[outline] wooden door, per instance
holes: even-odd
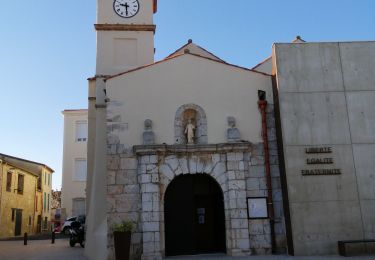
[[[42,225],[42,216],[40,215],[38,215],[37,220],[37,233],[41,233]]]
[[[18,209],[14,210],[16,211],[15,228],[15,236],[17,236],[21,235],[22,221],[22,209]]]
[[[179,255],[187,255],[218,252],[225,252],[225,227],[224,208],[222,191],[216,182],[208,175],[201,174],[197,175],[185,175],[175,178],[168,187],[165,196],[165,234],[166,256]]]

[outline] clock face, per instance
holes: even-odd
[[[126,18],[130,18],[134,16],[138,13],[139,9],[139,4],[138,0],[114,0],[113,7],[115,12],[120,16]]]

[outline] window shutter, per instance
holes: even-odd
[[[87,164],[86,159],[76,159],[75,162],[75,169],[74,180],[77,181],[86,181],[87,171]]]
[[[22,175],[18,175],[18,185],[17,190],[18,188],[18,194],[23,194],[24,182],[24,176]]]
[[[12,173],[11,172],[7,172],[7,184],[6,189],[9,193],[11,190],[12,177]]]
[[[87,131],[88,133],[87,125],[87,121],[77,121],[76,124],[76,141],[81,142],[82,142],[86,141],[87,137]]]

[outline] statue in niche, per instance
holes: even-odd
[[[193,144],[194,142],[194,132],[196,127],[195,126],[192,122],[193,121],[191,118],[189,119],[184,132],[186,136],[187,144]]]
[[[152,130],[152,120],[148,119],[147,118],[144,122],[144,131],[142,136],[143,140],[143,144],[146,145],[150,145],[155,143],[155,135],[153,131]]]
[[[229,116],[227,119],[228,124],[229,128],[227,130],[227,141],[230,142],[239,142],[240,140],[240,133],[238,129],[237,127],[236,129],[236,120],[233,116]]]

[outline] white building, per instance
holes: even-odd
[[[87,128],[88,122],[87,113],[87,109],[81,109],[79,110],[64,110],[62,113],[64,117],[63,161],[62,170],[62,178],[61,207],[66,209],[66,214],[69,216],[75,216],[87,213],[86,212],[86,194],[87,164]]]
[[[219,252],[234,256],[280,252],[299,255],[336,254],[338,240],[369,238],[375,234],[368,226],[374,226],[375,193],[369,187],[375,184],[371,171],[362,158],[375,154],[374,118],[373,100],[374,90],[374,43],[304,43],[299,39],[294,43],[274,45],[271,58],[251,69],[230,64],[190,41],[161,61],[154,62],[154,33],[153,14],[156,10],[156,0],[113,1],[98,0],[97,25],[97,58],[96,75],[89,80],[88,138],[87,151],[88,171],[87,186],[88,204],[86,256],[90,259],[114,259],[111,226],[123,220],[132,220],[137,224],[131,240],[131,259],[161,259],[167,256]],[[325,217],[325,212],[330,212],[330,218]],[[350,191],[350,197],[343,189]]]

